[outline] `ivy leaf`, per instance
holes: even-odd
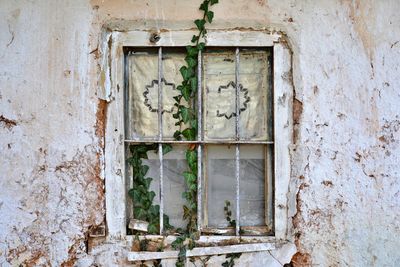
[[[148,233],[152,234],[156,234],[158,231],[158,229],[156,225],[154,224],[149,224],[148,227]]]
[[[197,178],[196,175],[192,174],[194,173],[188,172],[184,172],[183,175],[185,179],[187,184],[191,184],[195,182],[196,182]]]
[[[152,205],[149,209],[149,213],[152,215],[150,216],[157,217],[159,213],[159,205]]]
[[[198,50],[203,50],[205,48],[205,44],[206,43],[202,42],[198,44],[197,47]]]
[[[172,152],[172,145],[168,144],[164,144],[162,145],[163,151],[163,155],[164,155],[170,152],[171,150]]]
[[[204,26],[206,22],[204,19],[198,19],[194,21],[195,24],[200,31],[202,31],[204,28]]]
[[[203,2],[200,6],[199,10],[203,10],[203,11],[207,12],[208,8],[208,3],[207,2]]]
[[[179,113],[175,113],[172,115],[174,119],[179,119]]]
[[[196,60],[192,57],[187,56],[186,58],[185,56],[185,60],[187,63],[189,68],[192,68],[196,66],[197,64],[197,60]]]
[[[146,211],[144,209],[140,208],[135,208],[134,211],[134,218],[141,220],[145,220],[146,218]]]
[[[177,130],[177,132],[176,130],[173,136],[175,139],[179,139],[177,138],[180,137],[181,133],[182,135],[181,131]]]
[[[150,191],[148,195],[148,199],[151,203],[152,202],[155,196],[155,192],[154,191]]]
[[[195,47],[197,46],[188,46],[186,47],[187,53],[187,54],[189,57],[193,57],[197,56],[198,52],[197,48]]]
[[[173,99],[177,102],[179,103],[181,99],[181,97],[179,94],[178,96],[174,96]],[[183,86],[179,86],[178,85],[177,90],[181,91],[182,88],[178,88]]]
[[[212,11],[207,11],[206,14],[207,18],[209,23],[211,23],[214,16],[214,12]]]
[[[190,109],[186,107],[182,107],[180,111],[181,113],[182,118],[184,123],[186,123],[192,118],[192,114]]]
[[[190,77],[190,81],[192,92],[196,92],[197,88],[197,77],[192,77],[191,79]]]
[[[192,43],[196,43],[199,38],[198,36],[194,35],[193,36],[191,40]]]
[[[178,255],[178,257],[186,257],[186,248],[184,247],[182,247],[179,252]]]
[[[186,152],[186,159],[189,165],[189,166],[194,164],[197,163],[197,154],[195,150],[189,150],[187,151]]]
[[[212,0],[210,1],[211,5],[217,4],[218,2],[218,0]]]
[[[197,125],[198,127],[197,122],[197,121],[198,120],[194,119],[190,121],[190,126],[195,130],[197,130]]]
[[[189,128],[185,129],[183,132],[182,130],[182,134],[186,139],[190,141],[195,139],[195,132],[193,128]]]
[[[197,189],[197,185],[195,184],[191,184],[193,185],[190,185],[189,189],[193,191],[196,191]]]
[[[147,173],[149,169],[149,166],[145,165],[141,166],[141,168],[140,173],[143,178]]]
[[[180,69],[180,72],[184,80],[187,80],[189,78],[188,75],[188,68],[186,66],[182,66]],[[183,90],[184,86],[183,88],[180,89]]]
[[[191,93],[191,90],[189,86],[185,86],[182,91],[182,95],[186,101],[189,101]]]
[[[150,186],[151,182],[153,179],[149,177],[149,178],[144,179],[144,183],[146,188],[148,189]]]

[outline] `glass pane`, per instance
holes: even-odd
[[[158,135],[158,117],[157,113],[158,97],[158,57],[157,53],[135,53],[127,57],[128,71],[128,88],[126,104],[126,121],[125,125],[126,129],[126,139],[156,139]]]
[[[272,125],[268,127],[268,117],[272,118],[272,97],[270,85],[270,71],[268,58],[271,54],[267,51],[259,50],[241,50],[239,64],[239,100],[240,112],[239,131],[241,139],[262,140],[269,140],[273,138],[267,134],[272,132]],[[235,138],[236,95],[235,70],[235,55],[234,51],[229,51],[217,52],[209,52],[204,54],[204,65],[205,105],[204,109],[205,135],[205,140],[220,139],[229,139],[231,140]]]
[[[235,146],[207,145],[205,152],[206,164],[205,168],[206,182],[207,186],[206,191],[207,206],[206,223],[208,218],[208,227],[227,227],[229,224],[225,216],[224,208],[226,201],[230,201],[230,208],[232,215],[231,220],[235,220],[236,208],[236,199],[235,195],[236,189],[235,166]]]
[[[185,182],[182,173],[187,170],[187,166],[185,158],[185,146],[180,146],[178,145],[173,147],[172,151],[164,155],[163,171],[164,175],[163,179],[164,183],[164,214],[168,215],[169,217],[170,224],[175,227],[183,227],[186,225],[182,218],[183,212],[183,205],[186,203],[182,196],[185,189]],[[153,202],[153,205],[160,205],[160,166],[159,157],[155,150],[147,153],[148,159],[143,159],[141,164],[149,166],[149,169],[145,177],[153,178],[150,185],[150,191],[154,191],[155,195]],[[132,187],[132,168],[127,164],[128,190]],[[132,217],[132,200],[129,198],[130,207],[128,209],[128,218]]]
[[[268,61],[269,51],[240,50],[239,72],[240,104],[240,122],[239,126],[241,139],[261,140],[271,140],[273,136],[268,136],[268,127],[272,127],[267,124],[267,118],[272,116],[269,106],[272,102],[272,95],[267,93],[271,92],[269,81],[269,65]]]
[[[240,224],[242,226],[260,226],[265,225],[265,158],[265,146],[249,145],[240,145],[240,217],[241,215]]]
[[[175,100],[172,98],[180,93],[175,88],[180,85],[183,80],[179,70],[182,66],[186,64],[184,58],[184,54],[181,53],[171,52],[163,48],[163,74],[165,80],[163,84],[163,111],[164,109],[163,118],[163,131],[164,139],[173,140],[173,133],[180,128],[174,124],[178,121],[173,118],[172,114],[177,112],[177,108],[174,106]],[[188,106],[187,102],[182,99],[182,104]],[[184,126],[181,128],[184,129]]]
[[[182,197],[182,193],[186,190],[186,186],[185,181],[183,176],[183,172],[188,170],[188,169],[185,157],[186,146],[174,146],[172,151],[165,155],[164,156],[164,213],[168,215],[170,219],[170,224],[175,227],[186,228],[186,222],[182,219],[183,213],[183,207],[186,203],[185,199]]]
[[[137,52],[127,57],[128,63],[128,89],[126,105],[126,138],[136,140],[154,140],[158,139],[158,53]],[[163,101],[163,139],[172,140],[173,134],[177,128],[175,125],[176,120],[171,115],[176,112],[174,105],[174,96],[178,95],[176,88],[182,80],[179,69],[184,63],[184,54],[175,52],[169,53],[166,51],[163,55],[163,69],[164,79],[162,79]]]
[[[231,139],[235,138],[235,119],[234,115],[235,109],[235,55],[233,51],[214,52],[204,53],[203,66],[203,75],[204,79],[203,83],[205,87],[204,96],[204,132],[205,140],[216,139]]]

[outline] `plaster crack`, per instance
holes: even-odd
[[[14,32],[11,28],[11,25],[9,21],[8,22],[8,28],[9,32],[11,35],[11,39],[7,45],[5,46],[8,47],[13,43],[15,37],[15,33]]]
[[[272,251],[268,251],[268,252],[272,258],[276,261],[282,266],[284,266],[284,264],[279,261],[271,252]]]

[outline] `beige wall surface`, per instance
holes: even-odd
[[[285,245],[272,252],[245,254],[237,262],[237,266],[280,266],[291,261],[296,266],[400,266],[400,260],[400,146],[400,28],[400,1],[359,1],[222,0],[214,7],[215,23],[211,26],[220,29],[236,28],[271,29],[285,33],[293,55],[293,67],[295,142],[291,148],[292,164],[289,192],[291,206],[288,211],[293,226],[290,234],[295,246]],[[108,28],[127,31],[140,22],[144,29],[193,28],[191,21],[200,16],[198,0],[95,0],[91,1],[79,0],[0,0],[0,266],[107,266],[126,265],[126,250],[119,244],[105,244],[88,248],[88,232],[103,222],[105,213],[104,194],[104,176],[102,171],[104,125],[108,105],[99,99],[98,83],[101,60],[102,33]],[[219,266],[225,257],[219,256],[210,260],[210,266]]]

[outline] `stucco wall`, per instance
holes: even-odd
[[[293,217],[293,236],[298,250],[291,262],[297,266],[400,266],[400,194],[399,163],[400,99],[400,21],[398,1],[312,1],[222,0],[215,8],[215,27],[271,27],[286,33],[293,53],[293,83],[295,90],[295,143],[292,149],[292,181],[289,189],[293,208],[288,211]],[[103,178],[101,167],[106,104],[98,99],[97,91],[102,26],[116,19],[120,25],[137,19],[154,27],[164,28],[166,22],[191,28],[191,21],[199,16],[197,9],[201,1],[174,0],[54,1],[4,1],[0,3],[0,223],[0,262],[1,266],[18,265],[111,266],[124,264],[125,249],[112,244],[94,247],[87,253],[89,230],[102,223],[105,213]],[[273,252],[243,255],[237,266],[277,266],[289,262],[294,250],[288,247]]]

